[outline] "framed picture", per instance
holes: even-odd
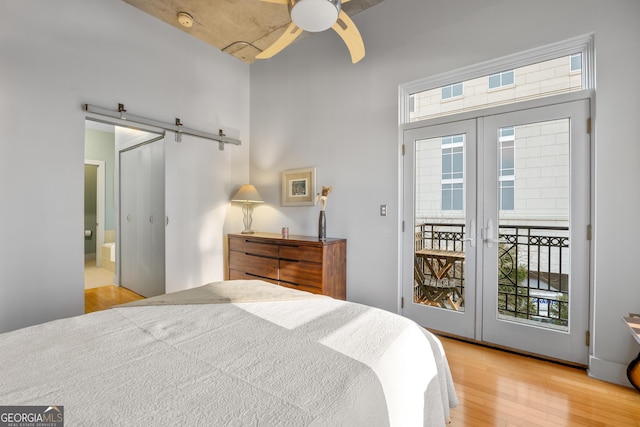
[[[281,206],[296,206],[315,205],[316,199],[315,191],[316,187],[315,179],[316,171],[314,167],[307,168],[295,169],[282,171],[281,176]]]

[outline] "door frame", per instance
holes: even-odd
[[[398,275],[399,279],[398,290],[399,299],[398,304],[400,314],[406,316],[403,300],[403,291],[405,286],[413,286],[413,276],[405,273],[407,266],[413,264],[413,252],[410,262],[406,258],[410,255],[405,253],[406,239],[413,239],[414,230],[407,226],[413,223],[414,211],[406,211],[405,188],[407,184],[404,178],[406,173],[405,168],[403,138],[405,131],[420,128],[502,114],[583,100],[589,101],[590,129],[594,128],[595,115],[594,108],[595,91],[591,88],[579,91],[526,101],[482,109],[403,124],[399,128],[399,144],[402,148],[399,152],[399,205],[400,231],[398,241],[399,265]],[[593,296],[594,242],[592,237],[588,244],[589,261],[588,274],[587,319],[587,332],[593,330]],[[590,131],[590,144],[589,153],[590,157],[589,172],[589,211],[591,230],[595,227],[594,185],[595,139],[592,131]],[[483,315],[483,291],[479,288],[476,292],[476,316]],[[483,120],[479,120],[477,131],[478,136],[484,134]],[[480,338],[482,325],[478,323],[476,327],[475,336]],[[593,342],[588,342],[588,355],[592,354],[593,348]],[[483,279],[477,272],[475,279],[477,284]],[[476,235],[481,228],[481,224],[476,224]],[[484,244],[478,236],[475,244]],[[411,285],[409,285],[407,278],[411,278]],[[478,191],[483,192],[479,185]]]
[[[118,132],[115,128],[129,129],[155,135],[165,137],[166,133],[164,130],[156,127],[131,122],[124,119],[118,119],[113,117],[105,118],[101,115],[95,113],[87,112],[84,117],[84,129],[87,130],[87,122],[95,123],[106,126],[111,127],[114,133],[115,145],[114,172],[113,171],[114,180],[114,184],[119,182],[119,161]],[[119,286],[120,280],[119,266],[120,264],[120,240],[119,231],[120,227],[119,196],[119,185],[114,185],[113,191],[114,195],[115,235],[116,252],[115,271],[113,277],[113,284]],[[140,142],[135,140],[135,137],[131,136],[131,141],[126,141],[121,143],[120,149],[126,149]],[[102,236],[102,244],[104,244],[104,230]],[[103,217],[102,223],[105,222]]]

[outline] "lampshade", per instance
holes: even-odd
[[[294,4],[290,11],[292,21],[300,28],[306,31],[313,32],[318,32],[326,30],[332,27],[337,20],[340,12],[342,0],[293,0]]]
[[[262,197],[254,186],[250,184],[244,184],[233,197],[231,200],[232,202],[249,203],[264,203]]]

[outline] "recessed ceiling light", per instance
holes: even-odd
[[[192,16],[188,13],[184,12],[179,12],[177,15],[178,22],[183,26],[187,28],[191,28],[193,26],[194,20]]]

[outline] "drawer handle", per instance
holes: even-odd
[[[247,256],[251,256],[256,257],[268,259],[278,259],[278,257],[262,255],[260,254],[255,254],[247,252],[243,253]]]
[[[266,242],[248,239],[244,239],[245,243],[261,244],[275,246],[293,248],[297,248],[301,247],[299,245],[291,244],[282,244],[278,243]]]
[[[276,246],[279,244],[275,243],[266,241],[267,242],[263,241],[248,239],[244,239],[245,243],[264,244],[268,245],[272,245]]]
[[[287,281],[280,281],[283,283],[287,283],[285,284],[290,285],[298,287],[300,286],[300,284]]]

